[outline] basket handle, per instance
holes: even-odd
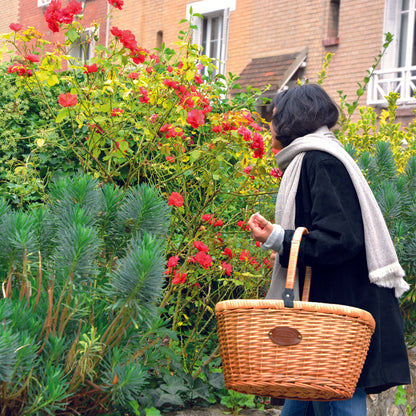
[[[291,245],[288,268],[286,279],[286,285],[283,294],[284,306],[293,308],[294,292],[294,287],[297,264],[298,257],[300,244],[302,236],[308,234],[307,228],[303,227],[297,227],[292,238]],[[311,268],[307,265],[305,275],[305,279],[302,296],[302,301],[309,301],[309,296],[311,281]]]

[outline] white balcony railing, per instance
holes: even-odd
[[[51,0],[37,0],[37,6],[40,7],[46,6],[50,4],[51,2]]]
[[[400,97],[397,102],[399,104],[416,104],[415,92],[416,88],[416,66],[410,66],[412,67],[400,68],[395,68],[379,70],[375,71],[371,79],[368,87],[367,104],[371,105],[380,104],[386,104],[388,101],[384,98],[391,92],[396,92],[400,94]]]

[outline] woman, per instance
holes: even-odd
[[[309,300],[313,302],[322,302],[349,305],[369,311],[376,321],[376,327],[354,397],[345,401],[323,402],[307,402],[286,399],[281,416],[310,415],[312,408],[315,415],[352,416],[366,416],[366,393],[378,393],[393,386],[410,383],[409,367],[401,317],[397,298],[410,287],[403,279],[404,272],[400,266],[390,237],[379,207],[364,177],[356,164],[329,130],[338,121],[338,109],[323,89],[317,85],[308,84],[280,92],[275,98],[271,127],[273,147],[279,151],[276,156],[278,166],[284,172],[276,203],[275,225],[268,221],[258,213],[252,215],[248,223],[254,239],[262,243],[263,250],[271,249],[277,252],[271,285],[267,295],[267,299],[281,299],[284,286],[292,236],[296,227],[303,226],[309,230],[309,234],[303,237],[299,251],[299,277],[296,290],[297,296],[303,285],[305,264],[312,267],[312,282]]]

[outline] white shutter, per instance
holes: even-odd
[[[202,45],[202,24],[203,20],[199,17],[195,16],[192,16],[191,21],[192,25],[196,26],[197,27],[193,29],[192,36],[192,42],[193,44]]]
[[[223,14],[222,24],[221,55],[220,59],[221,61],[219,71],[221,73],[225,75],[226,73],[226,64],[228,56],[228,42],[229,24],[230,12],[230,8],[225,8]]]
[[[390,44],[382,58],[381,67],[384,69],[394,68],[397,67],[398,54],[400,38],[400,17],[401,1],[393,0],[386,0],[385,7],[384,33],[390,32],[393,36],[393,40]]]

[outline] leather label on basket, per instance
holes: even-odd
[[[298,344],[302,340],[302,336],[299,331],[294,328],[289,327],[285,326],[280,326],[274,328],[270,330],[268,334],[271,341],[278,345],[285,346],[289,346]]]

